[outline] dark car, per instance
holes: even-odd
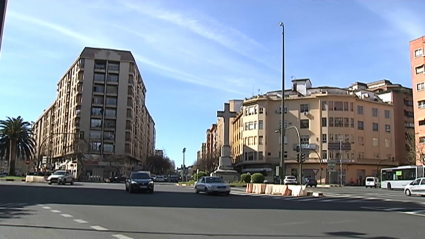
[[[309,178],[305,178],[304,183],[306,186],[315,187],[317,187],[317,181],[315,179]]]
[[[111,176],[109,179],[111,183],[120,183],[125,182],[126,179],[125,176],[121,175],[114,175],[116,176]]]
[[[154,191],[154,183],[149,174],[145,172],[132,172],[126,180],[125,183],[125,187],[126,191],[131,193],[141,191],[145,191],[149,193],[153,193]]]
[[[169,177],[169,181],[172,182],[178,182],[179,181],[179,177],[177,175],[173,175]]]

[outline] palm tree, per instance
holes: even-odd
[[[9,117],[5,120],[0,120],[0,157],[8,156],[9,162],[9,175],[15,175],[15,163],[17,157],[27,159],[34,154],[35,146],[35,142],[33,136],[32,128],[32,124],[26,121],[20,116],[16,118],[11,118]]]

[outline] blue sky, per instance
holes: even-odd
[[[147,105],[156,122],[157,138],[157,148],[166,150],[167,155],[180,166],[182,159],[182,148],[187,147],[186,157],[189,164],[196,160],[196,154],[205,138],[205,130],[217,120],[216,111],[221,109],[227,100],[248,97],[255,93],[280,89],[281,75],[281,28],[279,22],[284,22],[286,29],[286,84],[290,84],[291,77],[310,77],[314,85],[346,86],[356,81],[369,82],[384,78],[411,87],[411,80],[409,60],[409,41],[425,34],[423,5],[422,1],[404,1],[376,0],[372,1],[242,0],[188,0],[184,1],[170,0],[133,1],[117,0],[76,0],[68,1],[46,0],[40,1],[21,0],[9,1],[0,58],[0,118],[22,116],[28,121],[36,120],[55,98],[57,82],[76,58],[85,46],[132,50],[147,87]]]

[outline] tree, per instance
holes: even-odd
[[[416,139],[414,130],[413,129],[411,130],[405,134],[406,144],[407,157],[407,161],[410,165],[414,165],[418,162],[418,158],[422,164],[425,164],[425,149],[424,147],[425,145],[418,142],[416,142]]]
[[[113,154],[111,155],[106,156],[108,157],[104,157],[103,161],[108,162],[109,162],[109,166],[112,168],[115,168],[118,173],[121,174],[122,172],[122,170],[121,170],[124,166],[125,163],[127,159],[127,157],[122,155],[117,155]]]
[[[204,171],[206,172],[204,173],[210,173],[217,169],[217,168],[219,164],[219,158],[221,155],[221,151],[219,150],[217,150],[202,156],[196,161],[195,165],[196,169],[198,169]]]
[[[142,167],[143,166],[145,170],[149,170],[151,173],[156,174],[162,175],[163,174],[174,173],[174,162],[167,157],[156,155],[155,155],[147,157],[142,163]]]
[[[70,156],[75,159],[76,159],[78,167],[77,174],[77,178],[80,178],[81,175],[84,175],[85,169],[85,161],[87,161],[91,159],[88,155],[88,154],[90,147],[89,143],[84,139],[77,139],[75,145],[75,147],[73,155]]]
[[[9,161],[9,175],[15,175],[16,158],[28,159],[34,155],[35,149],[35,143],[32,130],[31,123],[26,121],[20,116],[16,118],[7,117],[7,120],[0,120],[0,157],[5,157],[7,154]]]

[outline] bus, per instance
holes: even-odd
[[[417,178],[424,177],[424,166],[419,166],[413,165],[415,166],[402,166],[391,168],[385,168],[381,170],[380,178],[381,184],[381,188],[385,188],[389,190],[396,189],[404,189],[405,186]]]

